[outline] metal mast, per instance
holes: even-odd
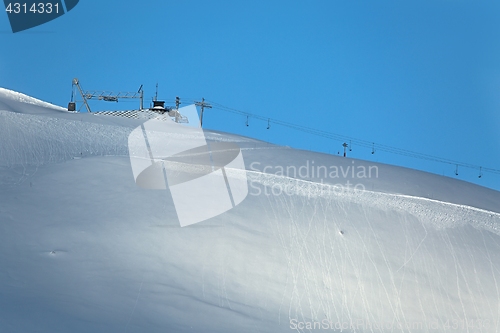
[[[212,108],[211,104],[205,103],[205,101],[203,97],[201,102],[196,102],[195,100],[195,105],[201,107],[200,122],[200,127],[202,127],[203,117],[204,108]]]
[[[179,110],[179,106],[181,103],[180,99],[177,95],[175,102],[176,106],[175,117],[175,122],[178,123],[179,121],[179,116],[180,114],[178,110]]]
[[[139,94],[140,92],[140,110],[143,110],[144,109],[143,102],[144,96],[143,85],[141,85],[138,91]]]
[[[80,85],[78,78],[74,78],[72,82],[73,87],[77,88],[82,98],[84,104],[88,112],[92,112],[88,103],[88,100],[92,99],[96,99],[106,101],[118,102],[119,99],[140,99],[140,109],[143,110],[143,102],[144,94],[143,90],[142,85],[137,92],[121,92],[99,91],[83,91]]]
[[[85,99],[85,94],[82,89],[79,83],[79,82],[78,78],[74,78],[72,84],[77,87],[83,99],[84,104],[86,107],[88,112],[90,113],[92,112],[89,105],[88,105],[86,97]]]
[[[346,157],[346,149],[348,148],[348,144],[344,142],[342,146],[344,147],[344,155],[342,156]]]

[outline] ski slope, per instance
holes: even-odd
[[[458,180],[404,168],[276,146],[245,137],[206,131],[207,140],[234,142],[242,148],[250,193],[241,204],[220,216],[180,229],[170,192],[140,189],[134,182],[127,147],[128,134],[144,120],[72,113],[2,88],[0,98],[0,332],[412,332],[500,332],[500,193]],[[376,172],[370,177],[359,177],[358,171],[372,167]],[[321,166],[340,171],[337,178],[321,172]],[[365,190],[346,186],[347,181]]]

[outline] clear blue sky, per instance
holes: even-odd
[[[64,106],[70,99],[72,77],[78,77],[84,89],[135,90],[143,83],[147,99],[153,97],[156,81],[160,88],[159,97],[170,101],[179,96],[186,99],[204,98],[230,107],[268,117],[378,143],[500,170],[500,1],[425,0],[407,1],[150,1],[111,1],[81,0],[76,8],[58,19],[25,32],[11,34],[6,13],[0,16],[0,37],[3,43],[0,58],[0,86],[18,91]],[[250,119],[250,126],[245,126],[245,117],[215,110],[207,111],[203,127],[241,134],[289,146],[335,154],[342,149],[341,143],[276,126]],[[372,155],[371,149],[354,146],[349,156],[420,169],[454,177],[455,166],[428,162],[378,151]],[[479,180],[477,171],[461,168],[458,178],[500,190],[500,175],[487,173]],[[121,108],[136,107],[136,103],[118,103]],[[109,109],[109,104],[99,103],[96,109]]]

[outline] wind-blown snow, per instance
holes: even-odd
[[[0,87],[0,109],[12,110],[11,109],[12,106],[17,106],[21,103],[25,105],[24,109],[26,109],[26,104],[40,107],[45,108],[56,111],[63,111],[68,112],[65,108],[31,97],[22,93],[3,88]],[[16,109],[16,107],[13,108]]]
[[[169,191],[141,190],[134,183],[126,145],[128,134],[141,122],[114,117],[74,114],[41,108],[34,114],[18,104],[15,111],[2,109],[5,98],[0,96],[0,307],[0,332],[308,332],[315,331],[344,332],[500,332],[500,193],[453,179],[378,163],[377,178],[355,179],[348,174],[340,179],[320,179],[314,174],[303,178],[274,174],[265,166],[303,166],[307,164],[346,167],[373,165],[369,162],[284,148],[224,133],[206,133],[208,140],[236,142],[241,148],[247,165],[250,194],[242,204],[222,215],[190,227],[180,228]],[[365,186],[365,191],[337,187],[349,179]]]
[[[126,128],[116,126],[82,122],[56,118],[0,111],[0,139],[2,143],[0,150],[0,166],[27,165],[40,165],[70,160],[76,157],[113,155],[118,156],[128,156],[128,149],[126,145],[126,140],[130,131]]]

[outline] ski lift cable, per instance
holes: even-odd
[[[312,134],[340,141],[346,141],[348,140],[357,145],[362,147],[371,148],[376,145],[378,149],[393,153],[397,153],[414,157],[417,155],[426,159],[446,162],[452,164],[459,164],[470,167],[476,167],[473,165],[467,164],[440,158],[429,155],[414,152],[398,148],[380,144],[376,144],[370,141],[358,139],[347,136],[311,128],[299,125],[288,123],[280,120],[272,119],[273,123],[288,127],[293,129]],[[236,113],[262,120],[271,119],[241,111],[228,108],[222,110]],[[215,105],[212,101],[211,103]]]
[[[295,124],[280,120],[254,114],[225,106],[221,104],[212,101],[208,101],[213,105],[214,109],[218,109],[222,111],[233,113],[260,120],[290,128],[299,131],[321,137],[327,138],[332,140],[345,142],[349,141],[354,145],[372,149],[376,148],[377,151],[382,151],[390,153],[429,161],[459,166],[491,173],[500,174],[500,170],[498,169],[483,167],[476,165],[438,157],[431,155],[416,152],[405,149],[394,147],[387,145],[375,143],[374,142],[325,131],[301,125]]]
[[[347,139],[359,146],[362,146],[368,148],[372,148],[375,144],[371,142],[346,136],[311,128],[273,119],[274,123],[304,132],[340,141],[345,141]],[[418,153],[403,149],[380,144],[377,144],[377,149],[392,153],[429,160],[439,162],[451,164],[457,164],[470,168],[479,169],[479,166],[474,165],[441,158],[426,154]],[[262,120],[267,118],[241,111],[225,107],[221,110],[241,114]],[[489,168],[489,171],[496,172],[500,172],[500,170],[497,170]],[[211,104],[217,104],[216,102]]]

